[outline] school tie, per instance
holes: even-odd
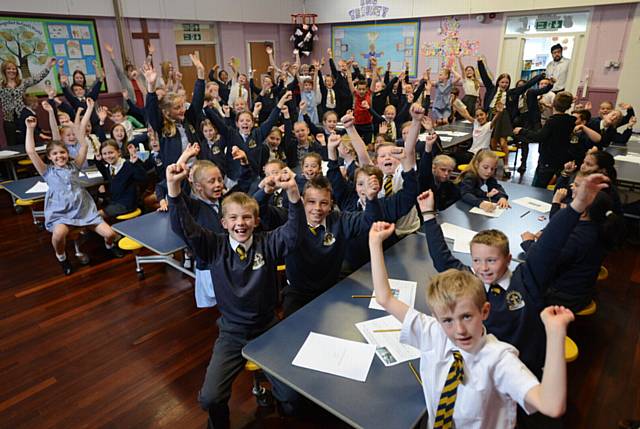
[[[384,195],[385,197],[389,197],[392,195],[393,191],[393,186],[392,182],[393,176],[389,175],[388,174],[385,178],[383,187],[384,191]]]
[[[315,227],[308,225],[310,231],[314,236],[318,236],[319,235],[324,231],[324,227],[323,225],[319,225]]]
[[[329,106],[331,107],[335,107],[335,96],[333,88],[328,90]]]
[[[457,395],[457,389],[464,376],[463,362],[462,357],[459,351],[453,351],[454,360],[450,368],[442,391],[435,418],[434,429],[453,429],[453,415],[455,403]]]
[[[243,245],[238,245],[235,250],[239,257],[240,261],[244,261],[247,257],[247,254],[245,249]]]
[[[494,107],[495,109],[495,105],[499,103],[502,103],[502,98],[504,94],[504,93],[503,89],[499,89],[498,92],[497,98],[496,100],[496,104],[495,102]]]
[[[502,294],[504,290],[503,289],[499,284],[495,283],[493,283],[492,285],[491,283],[489,290],[493,295],[498,296]]]
[[[241,98],[242,98],[242,87],[238,82],[238,97]]]
[[[116,175],[116,167],[112,165],[111,167],[110,165],[110,172],[112,177]]]

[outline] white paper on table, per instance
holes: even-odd
[[[441,227],[444,237],[453,240],[453,251],[463,253],[470,253],[470,243],[473,238],[477,232],[452,224],[448,223],[443,223]]]
[[[393,316],[389,315],[383,317],[361,322],[354,324],[368,343],[376,346],[376,354],[385,366],[391,366],[421,357],[418,349],[400,342],[400,331],[402,324]],[[391,329],[398,329],[398,331],[390,332],[373,332],[379,330],[388,330]]]
[[[443,142],[451,142],[453,138],[454,137],[448,136],[440,136],[440,140]]]
[[[292,362],[293,365],[339,376],[359,381],[365,382],[374,356],[376,347],[373,345],[310,332],[307,338]]]
[[[393,279],[389,279],[390,287],[394,296],[401,301],[408,305],[409,307],[414,308],[415,304],[415,299],[417,284],[417,282]],[[385,310],[377,303],[375,298],[371,298],[369,306],[370,309]]]
[[[42,145],[40,146],[36,146],[35,149],[37,151],[44,151],[46,149],[46,145]]]
[[[21,153],[17,151],[5,150],[1,150],[0,153],[0,157],[10,156],[15,155]]]
[[[466,120],[461,120],[460,122],[469,124],[471,123],[470,121],[465,119]]]
[[[618,161],[623,161],[640,164],[640,156],[636,156],[629,154],[625,155],[618,155],[613,158]]]
[[[501,216],[506,209],[498,207],[495,208],[494,211],[490,212],[478,207],[473,207],[469,212],[471,213],[483,215],[488,217],[497,218]]]
[[[449,134],[455,137],[460,137],[465,136],[471,133],[459,131],[453,131]]]
[[[445,130],[435,130],[436,131],[434,132],[440,136],[446,135],[445,136],[453,135],[453,132]]]
[[[48,190],[48,186],[46,182],[42,182],[38,181],[37,183],[28,190],[26,192],[27,194],[38,193],[46,193]]]
[[[523,197],[510,201],[517,204],[539,212],[544,213],[549,213],[551,209],[551,204],[529,197]]]
[[[101,178],[102,176],[102,175],[99,171],[95,171],[91,170],[92,171],[86,171],[84,172],[87,178],[90,179]]]

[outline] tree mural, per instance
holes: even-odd
[[[43,37],[39,35],[31,29],[25,26],[19,25],[12,29],[5,29],[0,32],[0,55],[3,61],[9,61],[16,62],[19,66],[23,78],[29,78],[32,74],[29,66],[30,62],[40,65],[44,65],[46,63],[48,56],[47,44]]]

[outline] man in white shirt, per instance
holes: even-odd
[[[562,56],[563,50],[562,46],[560,44],[556,44],[551,47],[551,52],[553,60],[546,66],[546,76],[551,79],[554,83],[552,90],[555,93],[565,90],[568,71],[570,64],[570,60]]]

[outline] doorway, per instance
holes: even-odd
[[[192,95],[197,75],[195,67],[193,67],[189,54],[197,53],[205,69],[205,82],[207,79],[207,75],[209,71],[216,63],[216,49],[214,44],[206,44],[196,45],[190,44],[188,45],[177,45],[176,47],[178,60],[178,69],[183,76],[182,81],[188,98],[190,101]]]
[[[248,48],[248,59],[249,69],[255,70],[254,75],[255,82],[257,86],[261,86],[260,80],[260,76],[268,73],[269,62],[269,58],[266,52],[267,47],[274,49],[274,41],[251,41],[247,42]],[[275,58],[275,51],[274,56]]]

